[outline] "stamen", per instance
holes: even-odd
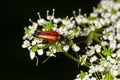
[[[55,9],[53,9],[52,17],[54,17],[55,11]]]
[[[78,15],[81,15],[81,9],[78,9]]]
[[[47,10],[47,16],[49,16],[49,10]]]
[[[36,57],[36,66],[38,66],[38,64],[39,60],[37,56]]]
[[[30,19],[28,20],[32,23],[35,23]]]
[[[97,8],[93,7],[93,11],[94,10]]]
[[[85,18],[87,15],[88,14],[84,14]]]
[[[36,13],[38,14],[39,19],[41,19],[40,12]]]
[[[76,12],[74,10],[73,13],[74,17],[76,17]]]

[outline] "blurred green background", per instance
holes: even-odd
[[[91,11],[92,13],[93,6],[96,6],[99,2],[99,0],[53,0],[55,1],[47,0],[4,0],[5,1],[1,2],[1,8],[2,8],[0,12],[1,14],[1,24],[0,28],[1,36],[1,43],[0,62],[0,80],[73,80],[79,72],[79,68],[77,67],[77,63],[74,62],[65,56],[61,54],[57,54],[60,55],[56,58],[52,58],[48,60],[45,64],[41,64],[40,61],[38,66],[36,68],[35,64],[35,60],[31,61],[30,59],[28,50],[21,47],[23,40],[22,42],[22,38],[24,34],[24,28],[25,26],[29,26],[31,23],[28,21],[30,17],[32,20],[33,21],[37,21],[38,17],[37,12],[40,12],[41,16],[41,17],[46,18],[46,10],[50,10],[50,14],[51,13],[53,8],[56,10],[55,13],[55,17],[58,17],[63,18],[67,16],[73,16],[72,10],[78,11],[79,8],[83,9],[82,10],[82,14],[87,13],[88,15]],[[42,59],[43,61],[44,57],[39,57],[41,61]]]

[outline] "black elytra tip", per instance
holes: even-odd
[[[58,35],[58,40],[60,40],[60,41],[64,39],[63,35]]]
[[[32,35],[35,37],[39,37],[37,36],[41,33],[37,31],[34,31],[36,32]]]
[[[67,39],[62,35],[58,35],[58,40],[63,41],[61,42],[67,43],[68,39]]]

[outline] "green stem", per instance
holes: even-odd
[[[95,71],[94,74],[96,78],[96,80],[100,80],[97,75]]]
[[[81,64],[79,60],[67,52],[63,51],[63,54],[71,59],[76,62],[80,64]]]
[[[96,53],[102,58],[104,58],[100,53]]]
[[[74,61],[80,64],[82,63],[79,61],[79,57],[78,59],[67,52],[65,51],[63,51],[63,54]],[[90,66],[88,62],[85,63],[88,63],[83,65],[88,68]]]
[[[96,73],[98,76],[99,80],[101,80],[100,75],[97,71]]]
[[[42,64],[46,62],[51,56],[50,56],[46,58],[42,63]]]
[[[87,63],[86,61],[84,65],[89,68],[90,65],[92,65],[88,62]]]

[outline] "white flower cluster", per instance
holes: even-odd
[[[103,29],[102,32],[102,36],[99,37],[99,38],[101,41],[97,44],[91,45],[86,48],[87,50],[85,55],[80,56],[81,65],[87,65],[85,64],[89,63],[88,68],[88,72],[85,72],[83,77],[82,75],[81,77],[81,73],[77,75],[77,78],[73,80],[120,80],[120,47],[120,4],[119,0],[116,2],[112,0],[101,0],[101,1],[97,9],[94,9],[93,14],[92,12],[90,16],[93,18],[94,16],[94,19],[92,20],[88,20],[88,23],[92,24],[92,28],[88,27],[90,28],[87,30],[91,30],[88,32],[94,31],[101,28]],[[79,20],[78,18],[77,20]]]
[[[47,9],[47,20],[46,20],[42,18],[41,17],[39,12],[38,15],[39,19],[35,22],[31,21],[31,20],[30,18],[30,22],[33,24],[27,27],[29,28],[25,27],[25,35],[23,37],[23,41],[24,39],[22,47],[25,48],[27,48],[30,52],[30,57],[32,60],[36,57],[36,53],[41,56],[42,55],[45,53],[46,53],[47,56],[55,56],[53,57],[57,56],[54,54],[57,52],[61,52],[63,50],[64,51],[68,51],[70,47],[76,52],[80,50],[80,47],[75,44],[72,39],[74,39],[74,38],[79,36],[80,34],[80,29],[81,31],[80,27],[76,27],[75,24],[75,19],[74,21],[72,16],[70,19],[67,17],[63,19],[59,18],[55,18],[54,16],[55,10],[54,8],[53,11],[52,15],[49,15],[49,11]],[[34,37],[35,32],[38,30],[39,29],[40,29],[44,31],[54,31],[58,32],[58,34],[63,36],[67,41],[49,41],[49,40],[47,41],[41,38],[41,39],[36,38],[38,37]],[[62,50],[60,50],[61,47]],[[46,51],[47,50],[48,48],[48,51]],[[48,33],[47,35],[49,35]],[[43,50],[45,49],[45,51]]]

